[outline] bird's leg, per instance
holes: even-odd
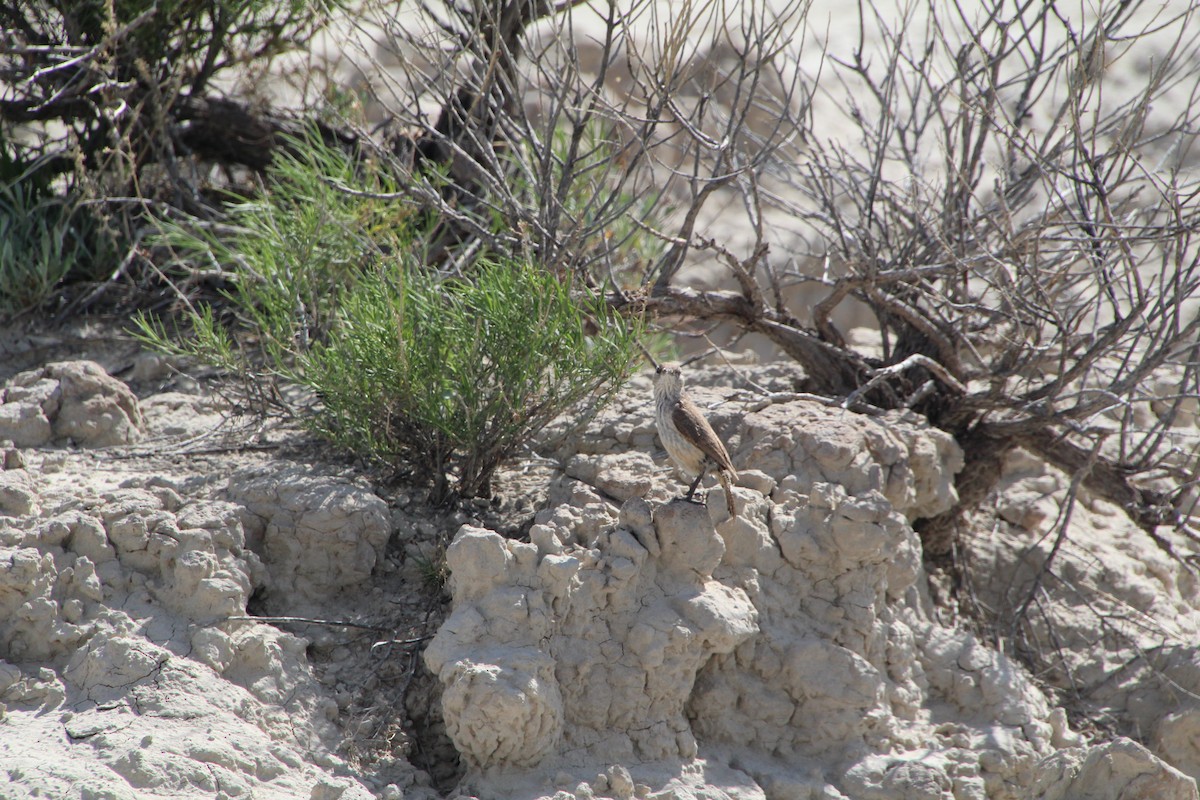
[[[702,468],[695,480],[690,486],[685,499],[688,501],[692,501],[695,492],[706,472],[707,468],[707,464],[701,467]]]

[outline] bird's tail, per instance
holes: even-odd
[[[731,475],[736,478],[736,473],[731,473],[731,471],[721,469],[717,471],[717,476],[725,495],[728,512],[731,518],[737,518],[737,513],[732,492]]]

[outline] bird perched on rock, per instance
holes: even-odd
[[[685,476],[696,475],[685,498],[690,501],[708,468],[715,465],[718,477],[726,496],[727,508],[731,517],[737,517],[730,482],[738,477],[726,449],[697,405],[683,395],[683,383],[680,367],[676,364],[657,365],[654,381],[654,394],[657,430],[670,458]]]

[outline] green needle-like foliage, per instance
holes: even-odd
[[[69,274],[91,278],[102,270],[111,270],[116,260],[116,244],[111,234],[84,209],[53,193],[27,174],[11,182],[0,181],[0,320],[36,307],[45,302]]]
[[[595,300],[576,299],[567,283],[526,263],[501,259],[482,264],[471,280],[446,280],[421,269],[394,265],[358,282],[344,297],[329,337],[303,357],[303,374],[324,401],[325,411],[318,419],[322,431],[356,451],[398,458],[427,469],[436,485],[445,475],[457,475],[457,491],[465,496],[486,495],[493,470],[556,416],[579,406],[597,406],[626,378],[634,360],[634,333]]]
[[[223,331],[216,316],[202,307],[188,316],[195,334],[185,341],[172,341],[157,321],[139,318],[140,336],[161,349],[198,356],[248,378],[282,380],[309,388],[314,399],[305,418],[315,430],[351,451],[396,465],[405,465],[434,487],[436,496],[487,496],[495,468],[519,452],[552,418],[572,413],[581,423],[608,400],[636,366],[640,326],[610,311],[599,294],[519,258],[499,253],[479,261],[466,276],[447,276],[423,266],[420,230],[407,210],[377,196],[390,192],[393,183],[373,169],[309,141],[302,156],[280,161],[262,198],[230,207],[234,225],[221,235],[172,228],[167,237],[187,259],[217,262],[234,280],[228,299],[258,348],[251,353]]]

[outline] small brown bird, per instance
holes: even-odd
[[[709,466],[717,467],[717,475],[726,496],[727,508],[731,517],[737,516],[731,489],[731,480],[738,477],[725,447],[699,408],[689,399],[682,395],[683,383],[680,368],[677,364],[657,365],[654,383],[654,396],[656,408],[656,423],[660,438],[671,459],[686,476],[696,476],[685,498],[690,501]]]

